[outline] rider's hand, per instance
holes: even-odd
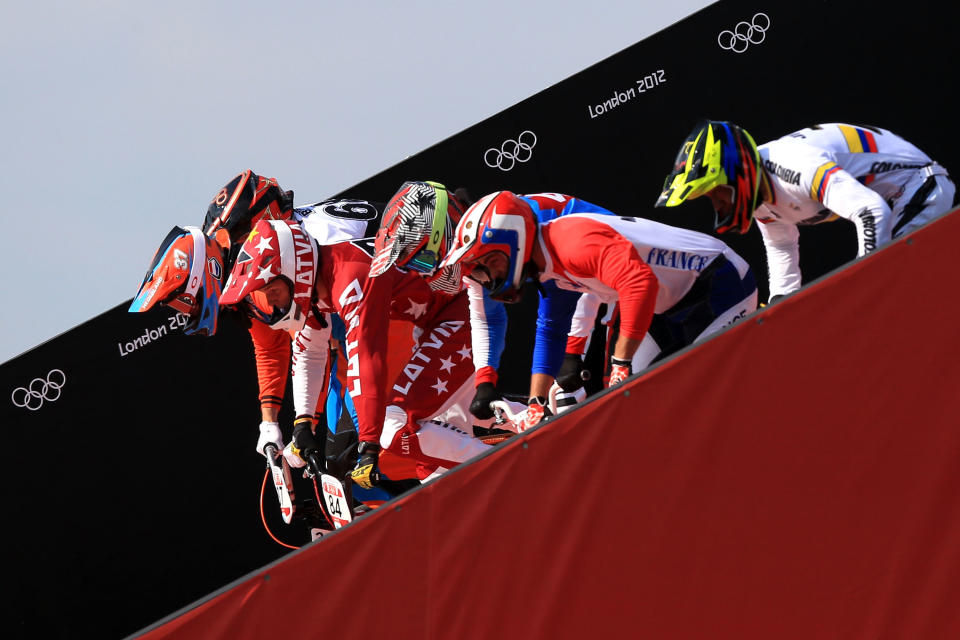
[[[290,443],[283,449],[283,455],[287,462],[291,467],[300,468],[305,467],[307,456],[319,448],[312,431],[312,420],[308,417],[302,417],[294,420],[293,436]]]
[[[256,447],[258,453],[265,456],[264,448],[269,444],[275,446],[278,452],[283,450],[282,436],[278,422],[262,421],[259,426],[260,434]]]
[[[488,382],[484,382],[477,385],[475,395],[469,407],[470,413],[479,419],[484,420],[489,419],[494,417],[494,413],[490,406],[491,402],[502,399],[502,395],[498,392],[493,384]]]
[[[379,444],[368,442],[360,442],[358,448],[359,458],[356,466],[350,473],[351,479],[360,487],[366,489],[371,489],[379,483],[380,479],[380,475],[378,469],[378,461],[380,450]]]
[[[283,456],[290,467],[297,468],[303,468],[307,463],[301,456],[301,450],[294,445],[296,444],[292,441],[286,445],[283,450]]]
[[[545,417],[553,415],[547,405],[547,399],[541,396],[531,397],[528,401],[528,406],[523,421],[522,430],[525,431],[540,423]]]
[[[619,384],[632,375],[632,364],[630,360],[623,360],[611,357],[611,371],[608,383],[608,388]]]
[[[575,391],[583,386],[585,369],[583,359],[579,354],[566,354],[561,367],[556,377],[556,382],[564,392],[571,392]]]

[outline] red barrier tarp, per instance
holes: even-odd
[[[150,639],[289,637],[396,638],[588,637],[609,634],[656,638],[960,638],[960,507],[956,498],[960,485],[960,340],[955,333],[960,310],[953,244],[960,235],[960,214],[954,213],[813,285],[616,389],[458,469],[265,569],[143,635]]]

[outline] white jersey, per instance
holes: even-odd
[[[932,217],[943,214],[952,204],[953,190],[945,170],[914,145],[887,130],[839,123],[829,123],[806,128],[760,146],[758,150],[772,189],[772,200],[765,202],[754,211],[766,246],[770,276],[770,295],[782,295],[798,289],[801,283],[797,226],[814,224],[844,218],[854,223],[858,237],[858,256],[863,256]],[[943,182],[936,187],[945,193],[929,195],[923,215],[908,226],[906,218],[902,220],[904,209],[927,179],[940,175]]]
[[[699,274],[720,255],[725,255],[736,267],[742,277],[750,270],[746,262],[719,239],[700,233],[641,218],[627,218],[587,213],[568,215],[542,224],[538,238],[547,263],[540,276],[540,280],[554,280],[559,288],[592,294],[598,300],[609,305],[619,301],[618,282],[615,277],[605,278],[592,274],[588,276],[570,264],[589,261],[596,253],[598,265],[609,270],[630,259],[628,253],[603,251],[609,240],[621,236],[629,241],[640,257],[652,270],[658,283],[654,313],[661,313],[673,307],[689,291]],[[558,250],[561,238],[567,246]],[[556,233],[562,229],[562,236]]]
[[[563,302],[564,291],[588,294],[592,300],[618,306],[621,336],[641,341],[634,358],[637,370],[647,366],[662,349],[677,348],[678,335],[683,335],[682,346],[712,334],[755,309],[757,296],[753,275],[748,264],[723,242],[712,236],[643,219],[591,213],[576,213],[539,223],[537,239],[544,261],[539,277],[541,281],[554,283],[556,289],[545,288],[538,311],[538,328],[533,361],[533,372],[556,375],[557,364],[550,332],[540,329],[560,324],[575,311]],[[669,314],[673,309],[679,313],[674,317],[662,319],[670,335],[652,336],[648,333],[654,314]],[[684,300],[704,273],[710,273],[692,299]],[[692,306],[699,306],[699,312],[690,312]]]
[[[322,246],[371,238],[375,236],[380,223],[384,206],[380,204],[357,199],[330,199],[312,205],[298,207],[293,210],[293,218],[301,223],[306,232]]]

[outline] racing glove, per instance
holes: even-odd
[[[548,402],[546,397],[541,396],[531,397],[528,401],[528,406],[523,421],[522,430],[525,431],[540,423],[545,417],[553,415],[547,406]]]
[[[350,473],[351,479],[360,487],[366,489],[371,489],[379,483],[380,479],[380,475],[378,469],[378,460],[381,448],[378,444],[369,442],[360,442],[358,448],[359,458],[356,466]]]
[[[498,392],[493,384],[488,382],[484,382],[477,385],[475,395],[469,407],[470,413],[479,419],[484,420],[494,418],[494,413],[490,406],[491,402],[502,399],[502,395]]]
[[[583,358],[578,354],[566,354],[560,369],[556,377],[556,382],[564,392],[572,392],[582,387],[585,381],[589,379],[590,375],[589,371],[584,366]]]
[[[266,456],[264,449],[268,444],[274,446],[278,452],[283,450],[282,436],[278,422],[262,421],[259,426],[260,434],[256,447],[258,452],[262,455]]]
[[[617,358],[611,357],[610,361],[611,365],[611,371],[607,387],[609,388],[621,383],[632,374],[632,364],[630,360],[622,360]]]
[[[291,467],[300,468],[306,466],[308,457],[317,451],[319,447],[312,431],[312,420],[308,417],[302,417],[294,420],[293,436],[290,443],[283,449],[283,455],[287,462]]]

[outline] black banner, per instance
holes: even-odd
[[[244,328],[226,320],[215,339],[184,336],[176,316],[126,313],[126,303],[0,366],[0,381],[8,399],[2,412],[12,466],[7,484],[14,509],[8,517],[7,565],[14,565],[16,618],[4,625],[28,637],[122,637],[288,552],[265,534],[257,504],[266,465],[254,450],[259,416],[252,349]],[[761,143],[817,122],[841,121],[885,127],[910,140],[947,168],[960,173],[950,67],[958,57],[954,21],[943,17],[943,3],[914,2],[892,14],[849,1],[787,2],[726,0],[338,194],[385,202],[406,179],[429,179],[468,189],[475,199],[494,190],[566,192],[617,212],[711,233],[714,212],[700,200],[670,211],[652,208],[682,140],[701,117],[735,121]],[[802,267],[806,283],[842,265],[857,254],[853,226],[843,221],[801,229]],[[510,308],[509,359],[500,370],[505,391],[524,393],[532,348],[534,296]],[[758,231],[722,238],[750,262],[759,275],[761,301],[767,299],[765,256]],[[459,85],[450,108],[485,87]],[[273,516],[272,525],[298,545],[307,541]],[[753,25],[746,41],[733,33],[740,21]],[[275,507],[274,495],[267,493],[268,510]],[[301,193],[310,185],[288,185]]]

